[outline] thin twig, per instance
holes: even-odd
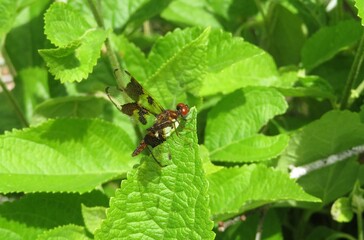
[[[3,91],[9,100],[13,107],[19,119],[23,126],[28,127],[29,127],[29,124],[24,115],[19,105],[14,97],[9,91],[7,88],[7,87],[4,82],[0,78],[0,85]]]
[[[347,107],[351,91],[353,88],[353,86],[357,80],[364,58],[364,33],[363,33],[355,56],[354,59],[353,63],[351,67],[347,81],[345,85],[345,87],[341,101],[340,105],[340,109],[346,109]]]
[[[261,240],[262,238],[263,229],[264,221],[268,211],[268,206],[266,206],[261,208],[261,212],[258,225],[257,224],[257,229],[256,233],[255,240]]]
[[[326,167],[343,160],[355,155],[357,155],[364,152],[364,145],[359,145],[345,151],[331,155],[327,157],[302,166],[296,167],[291,167],[290,178],[295,179],[297,179],[311,172],[321,168]]]

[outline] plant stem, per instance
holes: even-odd
[[[362,209],[358,209],[356,216],[357,214],[357,222],[358,236],[358,240],[364,240],[364,235],[363,222],[362,213],[363,213]]]
[[[112,68],[113,69],[116,80],[118,86],[123,89],[125,88],[125,84],[129,79],[129,77],[121,67],[115,53],[114,52],[111,45],[109,38],[107,38],[105,42],[106,49],[107,51],[107,55]],[[97,6],[96,5],[93,0],[88,0],[91,9],[97,23],[100,28],[105,29],[104,23],[100,13],[100,6],[95,7]]]
[[[113,70],[117,85],[120,89],[125,89],[125,83],[129,82],[130,77],[124,70],[120,65],[116,55],[113,49],[110,41],[108,36],[105,42],[106,50],[109,61]],[[95,0],[88,0],[89,5],[97,23],[100,28],[105,29],[103,19],[101,16],[100,10],[101,8],[100,3],[96,8]],[[139,138],[143,137],[139,127],[137,126],[135,121],[133,121],[133,126],[136,133]],[[121,91],[121,93],[124,99],[128,99],[129,98],[125,92],[126,91]]]
[[[264,221],[268,211],[268,206],[263,206],[260,213],[260,216],[256,232],[255,239],[256,240],[261,240],[262,238],[263,229]]]
[[[23,126],[28,127],[29,127],[29,124],[24,115],[19,105],[16,100],[13,96],[9,91],[7,88],[7,87],[4,82],[0,78],[0,85],[2,89],[12,105],[19,119]]]
[[[340,107],[341,110],[346,109],[347,107],[351,91],[352,88],[358,77],[364,58],[364,31],[363,33],[356,54],[354,58],[354,61],[350,70],[348,78],[345,87],[343,95],[341,100]]]

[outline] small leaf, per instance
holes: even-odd
[[[177,23],[183,26],[196,26],[218,28],[223,28],[219,22],[212,13],[207,10],[203,0],[199,2],[195,0],[178,0],[173,2],[162,12],[161,16],[167,20],[173,22]]]
[[[316,67],[322,63],[330,59],[341,50],[350,46],[357,42],[360,38],[363,32],[362,28],[358,22],[353,20],[348,20],[346,21],[342,21],[337,24],[338,25],[327,27],[322,28],[311,37],[311,38],[307,40],[302,50],[302,60],[303,64],[306,68],[310,70]]]
[[[206,127],[205,145],[210,151],[210,157],[214,160],[233,162],[242,162],[261,161],[268,160],[276,156],[283,151],[288,143],[289,138],[283,135],[272,137],[265,136],[257,133],[266,122],[276,115],[284,113],[287,107],[284,97],[277,91],[273,89],[257,88],[252,87],[236,91],[225,97],[209,112]]]
[[[74,42],[80,39],[91,26],[87,23],[80,13],[75,10],[68,4],[61,2],[54,2],[49,8],[45,14],[44,20],[45,24],[44,31],[50,41],[54,44],[59,47],[65,47]]]
[[[356,7],[358,11],[358,15],[361,19],[361,25],[364,26],[364,0],[355,0],[355,7]]]
[[[343,197],[338,199],[334,202],[334,203],[331,208],[331,215],[335,221],[340,222],[349,222],[352,220],[353,216],[353,211],[352,211],[350,202],[349,198],[345,197]]]
[[[226,214],[234,215],[268,203],[283,200],[289,200],[315,202],[319,202],[319,199],[306,194],[299,185],[289,178],[288,174],[286,174],[263,165],[258,165],[252,164],[248,166],[229,168],[225,168],[208,176],[210,201],[210,208],[215,220],[220,219],[219,215],[223,216]]]
[[[108,34],[107,32],[99,29],[95,30],[91,30],[86,33],[81,40],[77,40],[69,45],[55,49],[43,49],[39,50],[40,54],[47,63],[50,72],[54,75],[56,79],[60,79],[62,83],[67,82],[80,81],[86,78],[96,64],[97,60],[100,56],[101,47],[106,38]]]
[[[74,225],[66,225],[48,231],[38,236],[37,240],[61,239],[76,240],[86,240],[91,238],[87,237],[85,229],[82,227]]]
[[[243,40],[242,38],[232,37],[230,33],[226,33],[219,30],[212,30],[210,34],[207,52],[207,74],[204,75],[203,80],[203,86],[200,94],[204,96],[219,93],[229,93],[246,86],[270,86],[278,84],[279,79],[277,70],[274,62],[270,55],[253,45]]]
[[[0,192],[24,192],[47,191],[62,191],[83,192],[88,191],[105,181],[124,172],[128,171],[133,162],[130,155],[134,146],[126,133],[119,128],[107,122],[96,120],[66,119],[58,119],[49,121],[39,126],[20,131],[18,130],[0,136],[0,184]]]
[[[110,208],[107,213],[107,218],[103,223],[100,230],[96,232],[95,239],[105,239],[126,238],[132,236],[137,239],[147,238],[152,239],[213,239],[214,234],[211,230],[213,225],[210,219],[208,207],[207,182],[205,178],[198,150],[196,131],[196,110],[192,108],[184,127],[177,129],[178,135],[174,134],[164,143],[155,149],[154,154],[159,162],[167,165],[162,167],[157,164],[153,158],[149,157],[136,169],[129,172],[127,180],[123,181],[120,189],[110,203]]]
[[[298,77],[297,75],[290,78],[292,79],[284,79],[284,75],[282,78],[283,81],[286,80],[286,86],[282,86],[277,88],[283,95],[288,96],[306,97],[306,96],[310,97],[325,98],[335,100],[336,96],[332,87],[326,80],[320,77],[316,76],[312,76]],[[290,73],[286,75],[291,75]]]
[[[86,228],[87,228],[87,230],[93,234],[94,234],[97,229],[100,228],[102,222],[106,217],[106,208],[104,207],[89,207],[82,205],[82,213]]]

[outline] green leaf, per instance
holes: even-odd
[[[215,220],[223,219],[225,215],[233,215],[273,202],[284,200],[289,200],[315,202],[320,202],[317,198],[311,196],[304,192],[299,185],[289,178],[288,174],[267,167],[263,165],[258,165],[252,164],[248,166],[229,168],[225,168],[208,176],[209,186],[210,206],[211,212]]]
[[[33,121],[38,122],[43,121],[50,118],[67,117],[90,118],[98,117],[102,115],[106,102],[103,98],[99,98],[92,96],[68,96],[66,97],[52,98],[38,105],[35,110],[33,118]]]
[[[104,219],[106,219],[106,208],[104,207],[89,207],[82,205],[82,214],[87,230],[93,234],[95,234],[95,231],[100,228],[101,224]]]
[[[358,15],[361,19],[361,25],[364,26],[364,1],[362,0],[355,0],[355,7],[356,7],[358,11]]]
[[[303,187],[306,192],[312,195],[321,199],[324,205],[328,204],[340,197],[345,195],[349,193],[358,177],[360,168],[358,163],[353,159],[349,159],[351,160],[342,161],[327,167],[319,169],[308,174],[298,179],[298,183]]]
[[[290,5],[286,2],[282,2],[281,4],[275,4],[271,11],[266,15],[270,16],[271,21],[267,21],[267,27],[269,30],[269,35],[264,45],[268,45],[264,48],[272,55],[279,66],[294,64],[298,64],[300,60],[300,52],[303,45],[306,39],[305,38],[304,28],[302,27],[304,23],[298,13],[289,6],[283,6],[284,3],[287,3],[284,5]]]
[[[307,125],[300,131],[294,134],[292,138],[285,154],[281,159],[287,161],[291,164],[298,166],[313,162],[315,161],[343,151],[359,145],[363,144],[364,140],[364,123],[361,122],[359,114],[347,111],[330,111],[322,116],[321,118]]]
[[[0,22],[0,40],[1,44],[3,42],[3,38],[6,34],[11,28],[15,20],[16,15],[17,11],[17,1],[11,0],[2,0],[0,3],[0,11],[1,15]]]
[[[148,78],[144,85],[155,98],[162,101],[162,105],[168,108],[174,107],[175,103],[181,102],[185,102],[188,94],[197,95],[201,85],[202,76],[205,71],[206,65],[206,50],[210,29],[201,30],[196,28],[181,30],[176,30],[172,33],[168,34],[163,38],[156,42],[152,49],[148,59],[149,63],[149,67],[147,68]]]
[[[1,239],[14,239],[12,238],[2,238],[4,232],[16,236],[20,239],[27,240],[33,240],[44,231],[68,224],[83,225],[83,222],[81,212],[81,205],[83,204],[91,207],[96,205],[103,206],[107,206],[108,202],[108,198],[100,192],[95,191],[81,195],[77,194],[54,194],[46,193],[28,194],[17,200],[0,204],[0,235]]]
[[[199,155],[196,132],[196,110],[192,108],[186,122],[181,122],[182,128],[177,128],[178,134],[174,134],[164,143],[156,148],[154,152],[156,159],[166,166],[160,167],[153,158],[149,157],[136,169],[129,172],[127,180],[122,182],[120,190],[116,192],[116,196],[110,201],[110,208],[107,213],[107,218],[103,223],[101,229],[96,232],[95,239],[110,239],[121,238],[126,239],[133,238],[140,239],[144,238],[155,239],[169,238],[174,239],[213,239],[214,234],[211,230],[213,225],[211,221],[208,206],[207,184]]]
[[[351,20],[341,21],[336,25],[322,28],[314,34],[311,38],[307,40],[302,50],[302,60],[304,67],[310,70],[316,67],[322,63],[330,59],[343,49],[349,47],[358,41],[363,33],[363,29],[357,21]]]
[[[82,39],[75,41],[70,44],[66,46],[55,49],[43,49],[39,50],[39,53],[47,63],[50,72],[54,75],[56,79],[60,79],[62,83],[67,82],[80,81],[86,78],[96,64],[97,60],[100,56],[101,47],[106,38],[108,34],[107,32],[99,29],[94,30],[90,30],[84,35]]]
[[[233,162],[242,162],[261,161],[268,160],[275,157],[283,151],[288,143],[289,138],[285,135],[271,136],[268,137],[257,133],[268,120],[279,114],[283,114],[287,108],[287,104],[283,96],[277,91],[273,89],[249,87],[245,89],[239,90],[226,96],[209,112],[206,126],[205,143],[206,147],[210,150],[210,156],[213,160]]]
[[[223,93],[229,93],[245,86],[271,86],[279,83],[278,73],[274,62],[270,55],[253,45],[243,40],[242,38],[232,37],[230,33],[226,33],[219,30],[212,30],[209,37],[209,42],[207,52],[207,74],[204,75],[203,84],[201,91],[202,96],[210,95],[222,92]]]
[[[178,0],[173,2],[162,12],[161,16],[165,19],[169,21],[177,23],[183,26],[196,26],[205,27],[222,28],[221,24],[218,21],[211,12],[210,12],[205,8],[207,7],[205,1],[187,0]]]
[[[331,215],[334,220],[338,222],[349,222],[352,220],[353,216],[353,211],[352,211],[350,202],[349,198],[345,197],[341,198],[340,198],[335,201],[331,208]]]
[[[157,15],[173,1],[171,0],[127,0],[123,1],[102,1],[102,7],[103,15],[105,19],[105,24],[107,27],[111,27],[119,32],[130,26],[130,28],[134,29],[140,26],[144,22],[149,19]]]
[[[0,192],[64,191],[78,192],[89,191],[98,185],[128,170],[133,163],[130,156],[133,148],[133,144],[126,133],[110,123],[98,120],[66,119],[58,119],[49,121],[39,126],[20,131],[16,130],[0,137],[0,158],[2,163],[0,167],[0,186]]]
[[[281,78],[284,83],[282,86],[276,88],[285,96],[308,97],[312,97],[328,99],[334,100],[336,97],[332,85],[324,79],[318,76],[310,76],[300,77],[295,73],[290,72],[290,73],[283,74]]]
[[[61,2],[54,2],[49,8],[45,14],[44,18],[45,24],[44,31],[50,41],[55,45],[59,47],[66,47],[70,44],[82,38],[86,31],[91,27],[82,16],[80,13],[75,10],[68,4]]]
[[[92,239],[88,237],[87,238],[85,229],[83,227],[72,225],[67,225],[65,226],[59,227],[48,231],[38,236],[37,240],[47,240],[51,239],[57,240],[55,239],[79,240],[83,240]]]
[[[292,137],[288,147],[280,160],[280,165],[288,165],[293,164],[296,166],[300,166],[317,161],[351,148],[355,146],[362,145],[364,141],[364,125],[360,119],[359,114],[346,111],[331,111],[322,116],[319,120],[313,122],[303,128]],[[300,178],[299,181],[300,185],[304,187],[305,191],[313,195],[322,199],[324,204],[328,203],[349,192],[357,178],[359,171],[359,164],[352,159],[349,161],[342,161],[331,166],[314,171]]]

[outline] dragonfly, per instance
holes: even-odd
[[[118,110],[127,115],[136,118],[141,124],[146,125],[148,122],[149,116],[154,116],[154,122],[150,127],[146,129],[146,134],[132,154],[133,157],[139,155],[143,150],[148,149],[152,156],[156,160],[148,146],[153,148],[161,144],[176,130],[179,125],[179,119],[186,119],[190,110],[187,104],[182,103],[178,103],[175,110],[164,109],[142,86],[131,74],[125,71],[130,76],[130,80],[124,88],[117,87],[116,89],[121,96],[124,92],[130,99],[118,102],[112,92],[111,87],[107,87],[105,91],[109,99]]]

